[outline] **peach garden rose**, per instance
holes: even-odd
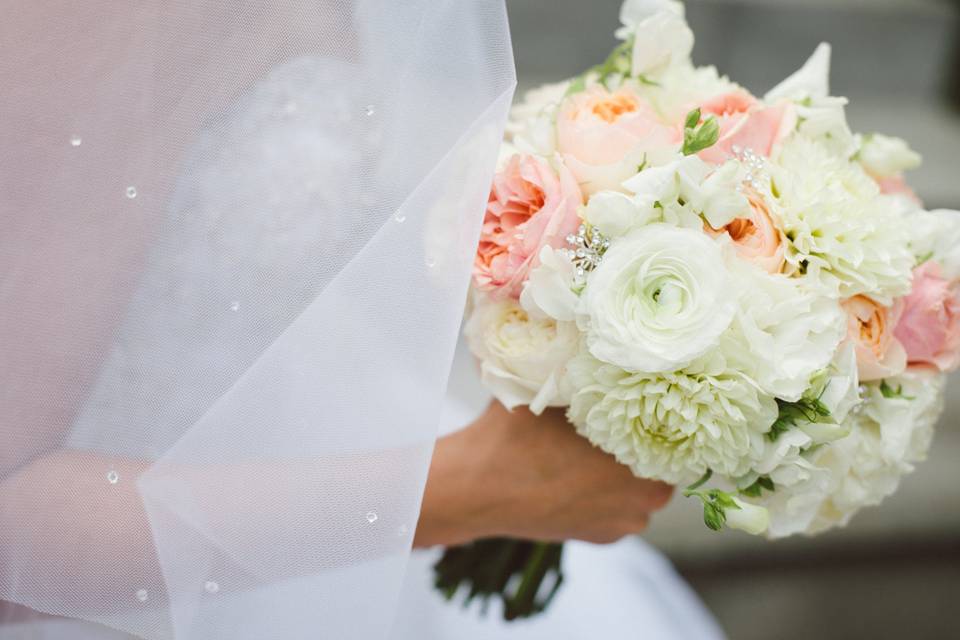
[[[582,201],[581,192],[570,171],[561,165],[558,172],[544,159],[533,155],[515,154],[495,176],[489,197],[473,271],[475,281],[479,289],[518,299],[529,271],[537,265],[541,249],[546,246],[557,248],[563,245],[565,237],[576,229],[580,221],[576,210]]]
[[[622,181],[636,174],[637,168],[643,164],[647,154],[678,146],[683,139],[679,127],[667,125],[644,99],[625,87],[612,92],[600,85],[594,85],[585,91],[571,95],[562,103],[557,118],[557,149],[587,195],[603,189],[619,189]]]
[[[778,273],[783,265],[785,257],[784,241],[781,233],[774,221],[769,208],[761,195],[750,189],[745,189],[744,193],[750,205],[750,216],[735,219],[721,229],[706,228],[711,235],[728,234],[739,257],[755,264],[769,273]]]
[[[903,306],[899,300],[891,307],[884,307],[868,297],[861,295],[857,295],[842,302],[842,306],[848,317],[848,338],[855,346],[859,376],[861,381],[878,380],[898,375],[905,370],[907,362],[906,350],[894,334]]]

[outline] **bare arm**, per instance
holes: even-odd
[[[430,469],[414,546],[463,543],[477,538],[503,536],[544,540],[580,539],[604,544],[644,529],[651,513],[665,506],[673,490],[666,484],[635,478],[628,469],[578,435],[567,422],[562,411],[552,410],[538,418],[526,410],[508,411],[496,402],[473,425],[438,441]]]

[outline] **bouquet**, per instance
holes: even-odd
[[[524,405],[535,413],[562,406],[577,432],[640,476],[684,487],[683,495],[702,502],[705,525],[713,530],[730,527],[774,538],[844,526],[861,507],[879,503],[926,454],[943,402],[944,375],[960,363],[960,222],[953,211],[926,211],[902,178],[921,159],[899,138],[851,133],[844,116],[845,99],[828,94],[829,46],[822,44],[800,70],[760,98],[689,57],[694,40],[678,1],[627,0],[622,6],[618,45],[605,62],[570,80],[531,91],[511,115],[499,169],[493,181],[476,258],[466,335],[488,389],[508,408]],[[437,586],[450,596],[466,585],[468,598],[500,596],[508,619],[542,611],[561,583],[559,544],[487,539],[448,550],[436,567]]]

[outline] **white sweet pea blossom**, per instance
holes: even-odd
[[[634,76],[641,75],[654,76],[673,66],[682,65],[690,66],[690,54],[693,47],[694,37],[684,17],[684,8],[682,4],[673,0],[626,0],[621,7],[620,19],[623,26],[617,30],[616,35],[619,39],[626,40],[633,36],[634,42],[631,58],[631,68]]]
[[[615,191],[601,191],[591,196],[587,204],[582,210],[582,215],[585,221],[596,227],[602,234],[609,238],[617,238],[625,235],[632,230],[646,225],[658,219],[660,213],[654,209],[653,202]]]
[[[924,459],[929,448],[934,426],[942,410],[944,376],[928,371],[913,371],[886,381],[886,397],[880,383],[868,383],[864,403],[844,418],[847,435],[829,444],[811,449],[804,456],[813,467],[814,473],[805,481],[794,484],[778,484],[777,489],[764,502],[771,514],[770,537],[781,537],[798,533],[814,534],[837,526],[845,526],[862,507],[876,505],[896,490],[903,475],[912,471],[914,464]]]
[[[911,149],[903,139],[875,133],[862,136],[857,158],[859,162],[869,174],[877,178],[888,178],[897,176],[903,172],[920,166],[922,159],[920,155]]]
[[[713,347],[730,324],[737,308],[735,292],[736,284],[730,277],[720,246],[700,231],[678,228],[663,224],[654,224],[635,231],[611,244],[599,266],[591,274],[577,309],[578,323],[584,332],[589,350],[597,359],[634,371],[656,372],[678,370]]]
[[[496,300],[482,294],[475,296],[473,310],[465,326],[464,332],[471,350],[481,363],[481,379],[484,384],[504,406],[510,409],[527,404],[532,412],[539,414],[548,406],[565,406],[569,398],[569,390],[564,380],[566,364],[577,351],[579,336],[575,324],[568,322],[558,322],[550,318],[532,318],[516,301],[509,299]]]
[[[735,218],[749,215],[749,201],[735,188],[743,181],[742,170],[737,162],[729,162],[716,169],[695,156],[679,156],[665,165],[646,168],[622,184],[627,193],[602,191],[592,196],[583,211],[583,218],[594,225],[606,236],[616,238],[655,222],[659,222],[695,229],[702,229],[704,219],[715,228],[721,228]]]
[[[575,309],[580,297],[573,291],[575,274],[575,268],[569,256],[548,245],[542,248],[539,257],[540,264],[531,271],[520,298],[521,306],[533,317],[538,318],[549,317],[559,321],[569,322],[575,320]]]
[[[840,155],[849,156],[856,150],[856,141],[846,121],[845,107],[848,102],[846,98],[830,96],[829,79],[831,49],[829,44],[821,43],[807,62],[796,72],[783,81],[765,95],[764,101],[771,104],[783,100],[791,101],[797,105],[798,129],[801,134],[828,141]]]
[[[730,508],[725,510],[726,520],[726,525],[731,528],[742,530],[752,535],[759,535],[768,530],[770,519],[768,510],[764,507],[747,502],[736,497],[732,497],[733,501],[739,508],[734,509]]]
[[[924,459],[929,448],[934,426],[942,411],[943,403],[943,376],[931,373],[909,373],[886,382],[890,388],[897,390],[897,397],[884,397],[879,384],[871,384],[863,410],[850,416],[852,427],[850,435],[820,450],[813,458],[813,462],[830,470],[832,482],[828,496],[821,506],[809,531],[815,533],[836,526],[846,525],[855,513],[864,507],[878,504],[897,489],[902,476],[912,471],[915,463]]]
[[[853,408],[860,404],[855,353],[851,344],[845,343],[837,352],[830,366],[815,377],[810,392],[830,411],[830,417],[815,423],[802,421],[773,440],[768,440],[762,460],[754,468],[754,473],[737,482],[740,487],[749,486],[760,476],[766,476],[774,483],[775,491],[762,493],[760,503],[768,509],[770,516],[769,537],[777,538],[808,531],[831,487],[831,475],[829,470],[815,463],[812,459],[820,449],[829,447],[831,443],[847,436],[852,428],[847,418]]]

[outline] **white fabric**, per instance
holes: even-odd
[[[515,80],[503,3],[489,0],[137,0],[86,1],[5,3],[0,28],[0,501],[0,598],[47,613],[85,620],[151,639],[383,638],[389,630],[407,560],[483,209]],[[0,638],[113,638],[103,626],[65,621],[15,622],[0,612]]]

